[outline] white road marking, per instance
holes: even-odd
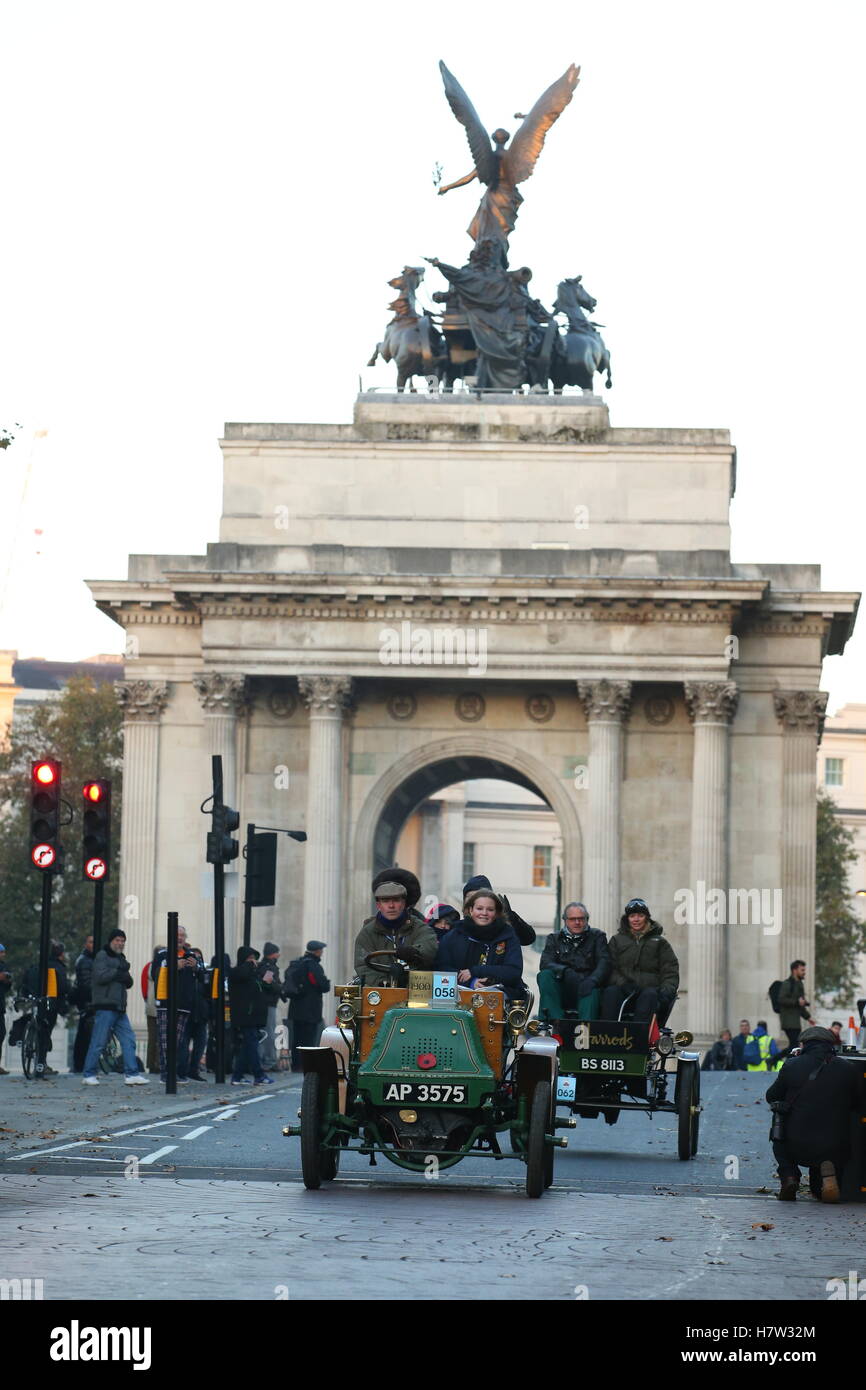
[[[150,1154],[141,1157],[138,1161],[140,1165],[148,1164],[152,1164],[158,1159],[172,1152],[176,1149],[177,1145],[168,1145]]]
[[[54,1148],[35,1151],[30,1151],[26,1153],[17,1155],[10,1155],[8,1161],[20,1161],[26,1158],[57,1152],[87,1145],[91,1141],[85,1140],[59,1145]]]
[[[231,1109],[225,1109],[214,1117],[214,1122],[223,1121],[228,1118],[234,1117],[238,1112],[237,1108],[233,1108]]]
[[[197,1128],[182,1136],[183,1140],[188,1141],[192,1140],[198,1137],[202,1134],[211,1130],[213,1126],[209,1125],[205,1125]]]

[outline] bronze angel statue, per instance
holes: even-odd
[[[447,99],[455,116],[465,128],[474,163],[472,172],[453,183],[439,187],[439,195],[478,179],[487,188],[467,233],[478,244],[487,239],[503,243],[503,252],[507,253],[508,239],[514,228],[518,211],[523,198],[516,186],[531,176],[548,131],[571,100],[579,78],[579,69],[573,63],[561,77],[546,90],[532,108],[509,146],[510,133],[498,127],[489,137],[464,89],[441,60],[439,64]]]

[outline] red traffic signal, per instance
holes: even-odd
[[[62,869],[60,844],[61,764],[58,760],[42,758],[31,763],[30,802],[30,858],[33,865],[43,871]]]
[[[111,782],[104,779],[95,779],[82,786],[83,808],[82,869],[84,879],[94,882],[106,881],[109,876],[111,815]]]

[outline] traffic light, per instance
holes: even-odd
[[[277,846],[277,834],[264,832],[252,834],[247,867],[247,890],[250,906],[273,906],[276,900],[275,894]]]
[[[62,853],[59,839],[61,795],[61,762],[51,759],[41,759],[31,764],[30,858],[33,865],[44,872],[62,870]]]
[[[107,780],[95,780],[85,783],[82,790],[83,802],[82,858],[83,877],[88,881],[94,882],[105,881],[109,878],[110,864],[111,795],[111,782]]]
[[[214,801],[212,812],[212,829],[207,835],[207,862],[211,864],[227,864],[237,857],[239,852],[239,842],[231,838],[231,832],[239,828],[240,817],[238,812],[220,802]]]

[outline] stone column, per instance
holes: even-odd
[[[783,729],[783,746],[781,887],[782,891],[782,931],[779,938],[780,959],[778,969],[779,978],[787,977],[791,960],[804,959],[807,965],[807,982],[811,981],[811,996],[814,1002],[816,807],[816,747],[822,733],[828,694],[815,690],[774,691],[775,713]]]
[[[726,937],[727,914],[709,894],[721,889],[727,902],[727,843],[728,837],[729,727],[737,706],[738,694],[735,682],[686,682],[685,699],[694,728],[690,862],[690,887],[695,896],[695,909],[688,924],[688,1026],[700,1041],[714,1040],[726,1022],[727,970]]]
[[[419,877],[422,885],[422,902],[424,895],[440,892],[443,879],[442,867],[443,851],[443,828],[442,803],[430,800],[420,808],[421,822],[421,861]]]
[[[328,942],[331,979],[339,983],[350,965],[356,923],[347,923],[344,912],[345,886],[342,840],[344,793],[342,733],[345,713],[351,703],[353,684],[351,677],[323,676],[298,676],[299,691],[310,712],[307,803],[302,946],[307,939],[319,939]]]
[[[247,680],[243,675],[206,672],[193,676],[193,685],[199,697],[204,713],[205,746],[208,757],[219,754],[222,758],[224,803],[240,811],[237,750],[239,721],[245,714],[248,706]],[[225,899],[225,949],[233,963],[238,943],[239,898]],[[225,872],[235,874],[237,882],[243,872],[240,856]],[[241,825],[236,837],[243,843],[244,829]],[[211,769],[209,762],[205,773],[209,783]],[[213,930],[212,918],[209,924],[209,938]]]
[[[611,935],[617,928],[622,907],[620,878],[621,838],[620,814],[623,754],[623,730],[631,700],[631,683],[623,680],[603,681],[578,681],[578,694],[584,706],[589,728],[588,780],[589,816],[583,880],[578,891],[590,910],[592,923]]]
[[[114,689],[124,714],[123,741],[124,746],[119,909],[119,925],[127,934],[127,957],[139,972],[142,963],[151,958],[154,949],[156,924],[154,920],[160,719],[168,700],[168,684],[163,681],[134,680],[118,682]],[[135,972],[135,987],[128,992],[128,1008],[130,1021],[138,1036],[146,1036],[145,1008]],[[111,923],[103,925],[103,945],[106,929]]]

